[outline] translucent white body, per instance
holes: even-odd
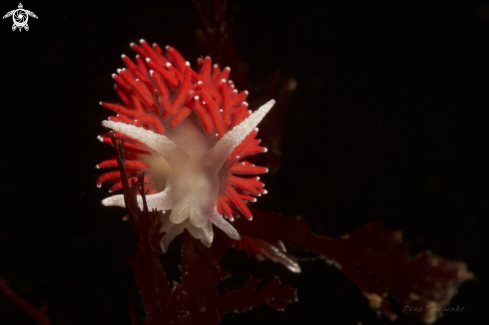
[[[162,252],[166,252],[169,243],[185,229],[195,238],[200,239],[203,244],[209,247],[213,240],[213,223],[233,239],[239,240],[240,236],[234,227],[219,214],[216,207],[221,182],[218,173],[228,157],[234,150],[255,128],[276,102],[272,100],[262,106],[221,138],[214,146],[206,140],[206,135],[191,121],[187,119],[180,125],[168,132],[168,136],[160,135],[148,130],[128,124],[110,121],[103,121],[102,125],[144,143],[153,152],[149,158],[152,166],[149,171],[149,177],[161,177],[160,185],[163,190],[157,194],[147,195],[148,207],[164,211],[172,209],[171,214],[164,217],[164,224],[161,230],[166,232],[161,245]],[[125,207],[123,195],[116,195],[101,201],[106,206],[116,206]],[[142,200],[138,196],[138,202],[142,208]],[[158,185],[159,179],[151,179]],[[171,166],[169,171],[165,164]]]

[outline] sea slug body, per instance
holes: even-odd
[[[251,114],[246,103],[247,91],[238,93],[229,77],[230,68],[221,71],[216,64],[212,68],[210,57],[198,60],[199,72],[195,72],[175,49],[166,46],[166,54],[155,44],[151,46],[141,39],[140,45],[131,44],[132,49],[138,53],[135,64],[126,56],[121,56],[128,69],[120,69],[113,77],[116,83],[115,89],[120,99],[121,104],[101,103],[102,106],[118,114],[101,123],[111,129],[117,138],[125,137],[126,165],[129,176],[134,177],[138,171],[144,170],[148,207],[164,211],[172,210],[164,215],[162,231],[166,232],[160,245],[165,253],[171,241],[186,229],[206,246],[211,246],[213,239],[212,223],[234,240],[240,240],[238,232],[223,216],[231,220],[240,214],[251,220],[252,214],[245,204],[266,192],[258,177],[248,177],[268,172],[265,167],[256,166],[246,161],[247,157],[266,151],[255,137],[258,131],[257,126],[274,104],[273,99]],[[122,189],[119,171],[112,171],[101,175],[96,183],[99,187],[105,182],[114,183],[109,192]],[[102,201],[105,206],[125,206],[123,195],[114,195]],[[116,159],[98,163],[97,168],[117,167]],[[100,141],[111,144],[111,132],[99,136]]]

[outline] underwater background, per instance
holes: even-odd
[[[291,96],[283,124],[280,169],[262,177],[269,193],[250,206],[291,216],[302,215],[318,235],[338,237],[379,219],[392,229],[401,230],[413,254],[429,249],[445,258],[465,261],[476,278],[462,285],[450,306],[464,306],[464,312],[447,312],[436,324],[480,323],[486,314],[489,269],[487,265],[489,213],[488,131],[489,83],[489,2],[485,1],[286,1],[229,1],[227,13],[230,31],[242,63],[230,73],[239,90],[244,90],[233,76],[244,75],[248,79],[250,96],[261,97],[277,69],[283,78],[294,77],[298,86]],[[16,292],[36,306],[48,303],[53,324],[130,324],[129,305],[133,300],[140,309],[138,292],[126,257],[134,253],[135,243],[129,223],[121,221],[123,209],[103,207],[99,202],[107,196],[108,187],[96,188],[95,181],[102,172],[93,166],[115,153],[95,138],[105,130],[100,123],[112,113],[98,105],[99,101],[118,102],[110,75],[123,66],[120,54],[135,57],[128,44],[143,38],[148,42],[174,46],[196,69],[196,59],[209,54],[202,50],[203,23],[192,1],[129,1],[67,2],[52,1],[23,2],[24,8],[33,11],[39,19],[29,18],[29,31],[13,31],[11,18],[0,21],[0,171],[0,274]],[[241,314],[227,314],[221,324],[386,324],[422,324],[412,316],[400,315],[396,321],[378,320],[361,293],[341,272],[309,254],[292,250],[302,261],[302,274],[291,274],[281,265],[247,258],[242,252],[228,251],[221,265],[234,276],[234,285],[244,282],[250,274],[268,281],[275,275],[298,289],[299,302],[288,306],[284,314],[265,307]],[[0,296],[0,324],[33,324],[29,317]],[[178,279],[178,239],[162,259],[171,279]],[[18,7],[17,1],[4,1],[0,6],[3,14]]]

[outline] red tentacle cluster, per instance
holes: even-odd
[[[132,49],[137,53],[136,62],[131,61],[126,55],[121,56],[127,68],[118,70],[118,74],[113,74],[116,92],[121,100],[121,104],[101,103],[102,106],[118,114],[114,117],[110,117],[111,121],[126,123],[147,129],[159,134],[165,134],[166,130],[177,127],[181,122],[192,114],[196,115],[205,133],[215,137],[216,141],[250,115],[246,100],[248,91],[238,92],[229,77],[230,68],[221,69],[216,65],[212,66],[211,58],[198,59],[198,72],[194,71],[177,50],[168,46],[165,53],[156,43],[152,47],[142,39],[139,45],[131,44]],[[262,152],[266,152],[266,148],[259,146],[260,140],[256,139],[257,129],[240,144],[229,157],[220,172],[226,179],[220,193],[217,203],[218,212],[232,220],[239,212],[251,220],[252,215],[245,202],[257,200],[253,197],[266,193],[263,183],[259,181],[259,177],[245,178],[248,176],[266,173],[269,169],[251,164],[243,159]],[[128,176],[135,179],[139,171],[147,169],[151,166],[140,159],[145,155],[151,155],[151,151],[142,143],[125,136],[126,162]],[[104,182],[113,183],[110,192],[122,189],[120,173],[116,171],[111,171],[100,176],[97,182],[99,188]],[[117,164],[115,158],[98,164],[96,168],[115,168]],[[154,181],[148,175],[144,181],[149,193],[155,193]],[[100,141],[112,145],[109,132],[99,136]],[[122,138],[121,134],[115,132],[115,138]]]

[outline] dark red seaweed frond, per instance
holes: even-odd
[[[159,324],[169,324],[177,320],[183,324],[218,324],[226,312],[246,311],[265,304],[277,310],[283,310],[284,306],[297,300],[296,289],[289,286],[282,286],[276,277],[257,291],[260,281],[251,277],[242,288],[234,291],[226,291],[221,297],[217,290],[218,284],[228,277],[228,273],[221,269],[218,264],[225,251],[231,245],[231,239],[221,232],[217,233],[214,243],[210,248],[206,248],[186,232],[183,234],[182,251],[182,259],[183,265],[181,269],[182,278],[180,283],[175,283],[171,289],[159,259],[160,252],[158,244],[164,234],[158,233],[162,225],[161,211],[149,211],[145,199],[145,192],[142,173],[129,186],[128,177],[126,171],[123,140],[119,141],[113,136],[112,140],[118,151],[118,161],[128,216],[137,240],[138,249],[134,259],[130,261],[142,301],[145,315],[142,321],[146,325]],[[137,197],[138,191],[143,199],[143,212],[138,206]],[[133,325],[138,324],[134,309],[131,305],[131,315]]]

